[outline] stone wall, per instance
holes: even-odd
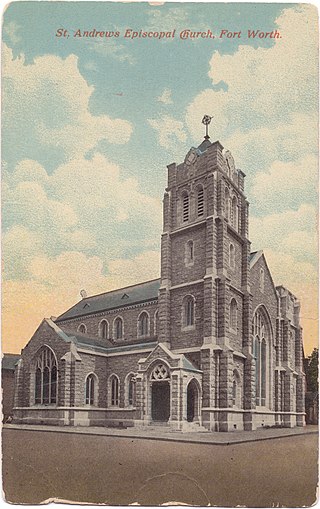
[[[102,320],[107,320],[109,327],[109,335],[108,339],[118,344],[124,344],[133,341],[142,342],[147,339],[153,338],[157,336],[157,326],[155,318],[155,313],[158,308],[158,303],[153,301],[152,303],[121,308],[93,315],[87,315],[80,318],[76,318],[72,320],[67,320],[56,323],[66,330],[77,331],[80,324],[84,324],[87,329],[87,334],[92,337],[99,337],[99,325]],[[138,319],[141,312],[146,311],[149,315],[149,335],[142,337],[138,335]],[[119,315],[123,320],[123,339],[119,340],[116,340],[113,328],[114,321]]]

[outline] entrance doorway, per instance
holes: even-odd
[[[193,380],[188,384],[187,391],[187,421],[189,422],[193,422],[194,420],[198,420],[198,389],[196,384]]]
[[[156,382],[152,383],[152,421],[167,422],[170,416],[170,386],[169,382],[164,381],[162,382]]]

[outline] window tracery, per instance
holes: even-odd
[[[41,352],[36,360],[35,379],[35,404],[55,404],[57,401],[57,364],[56,359],[51,349],[45,347]]]

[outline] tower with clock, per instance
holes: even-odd
[[[47,423],[61,425],[146,426],[162,424],[181,431],[198,431],[203,429],[215,431],[250,430],[265,426],[303,426],[305,422],[303,357],[299,301],[287,288],[275,285],[262,251],[251,252],[248,235],[249,205],[244,188],[245,175],[237,166],[231,153],[217,141],[211,143],[208,131],[212,116],[204,115],[203,122],[206,130],[203,143],[190,149],[180,164],[173,163],[168,166],[168,180],[163,199],[163,230],[161,238],[161,267],[160,278],[92,296],[81,290],[81,300],[57,318],[44,319],[22,352],[16,371],[14,423]]]

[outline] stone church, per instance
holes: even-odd
[[[299,321],[300,304],[296,297],[283,286],[275,287],[262,250],[251,253],[248,235],[249,204],[244,193],[245,174],[235,166],[233,156],[217,141],[211,144],[208,134],[198,148],[191,148],[182,163],[168,165],[168,181],[163,200],[163,231],[161,239],[161,273],[158,279],[92,296],[82,293],[82,299],[58,318],[44,319],[24,349],[16,368],[16,385],[13,422],[79,426],[146,426],[158,424],[182,431],[207,429],[213,431],[251,430],[265,426],[301,426],[305,425],[302,332]]]

